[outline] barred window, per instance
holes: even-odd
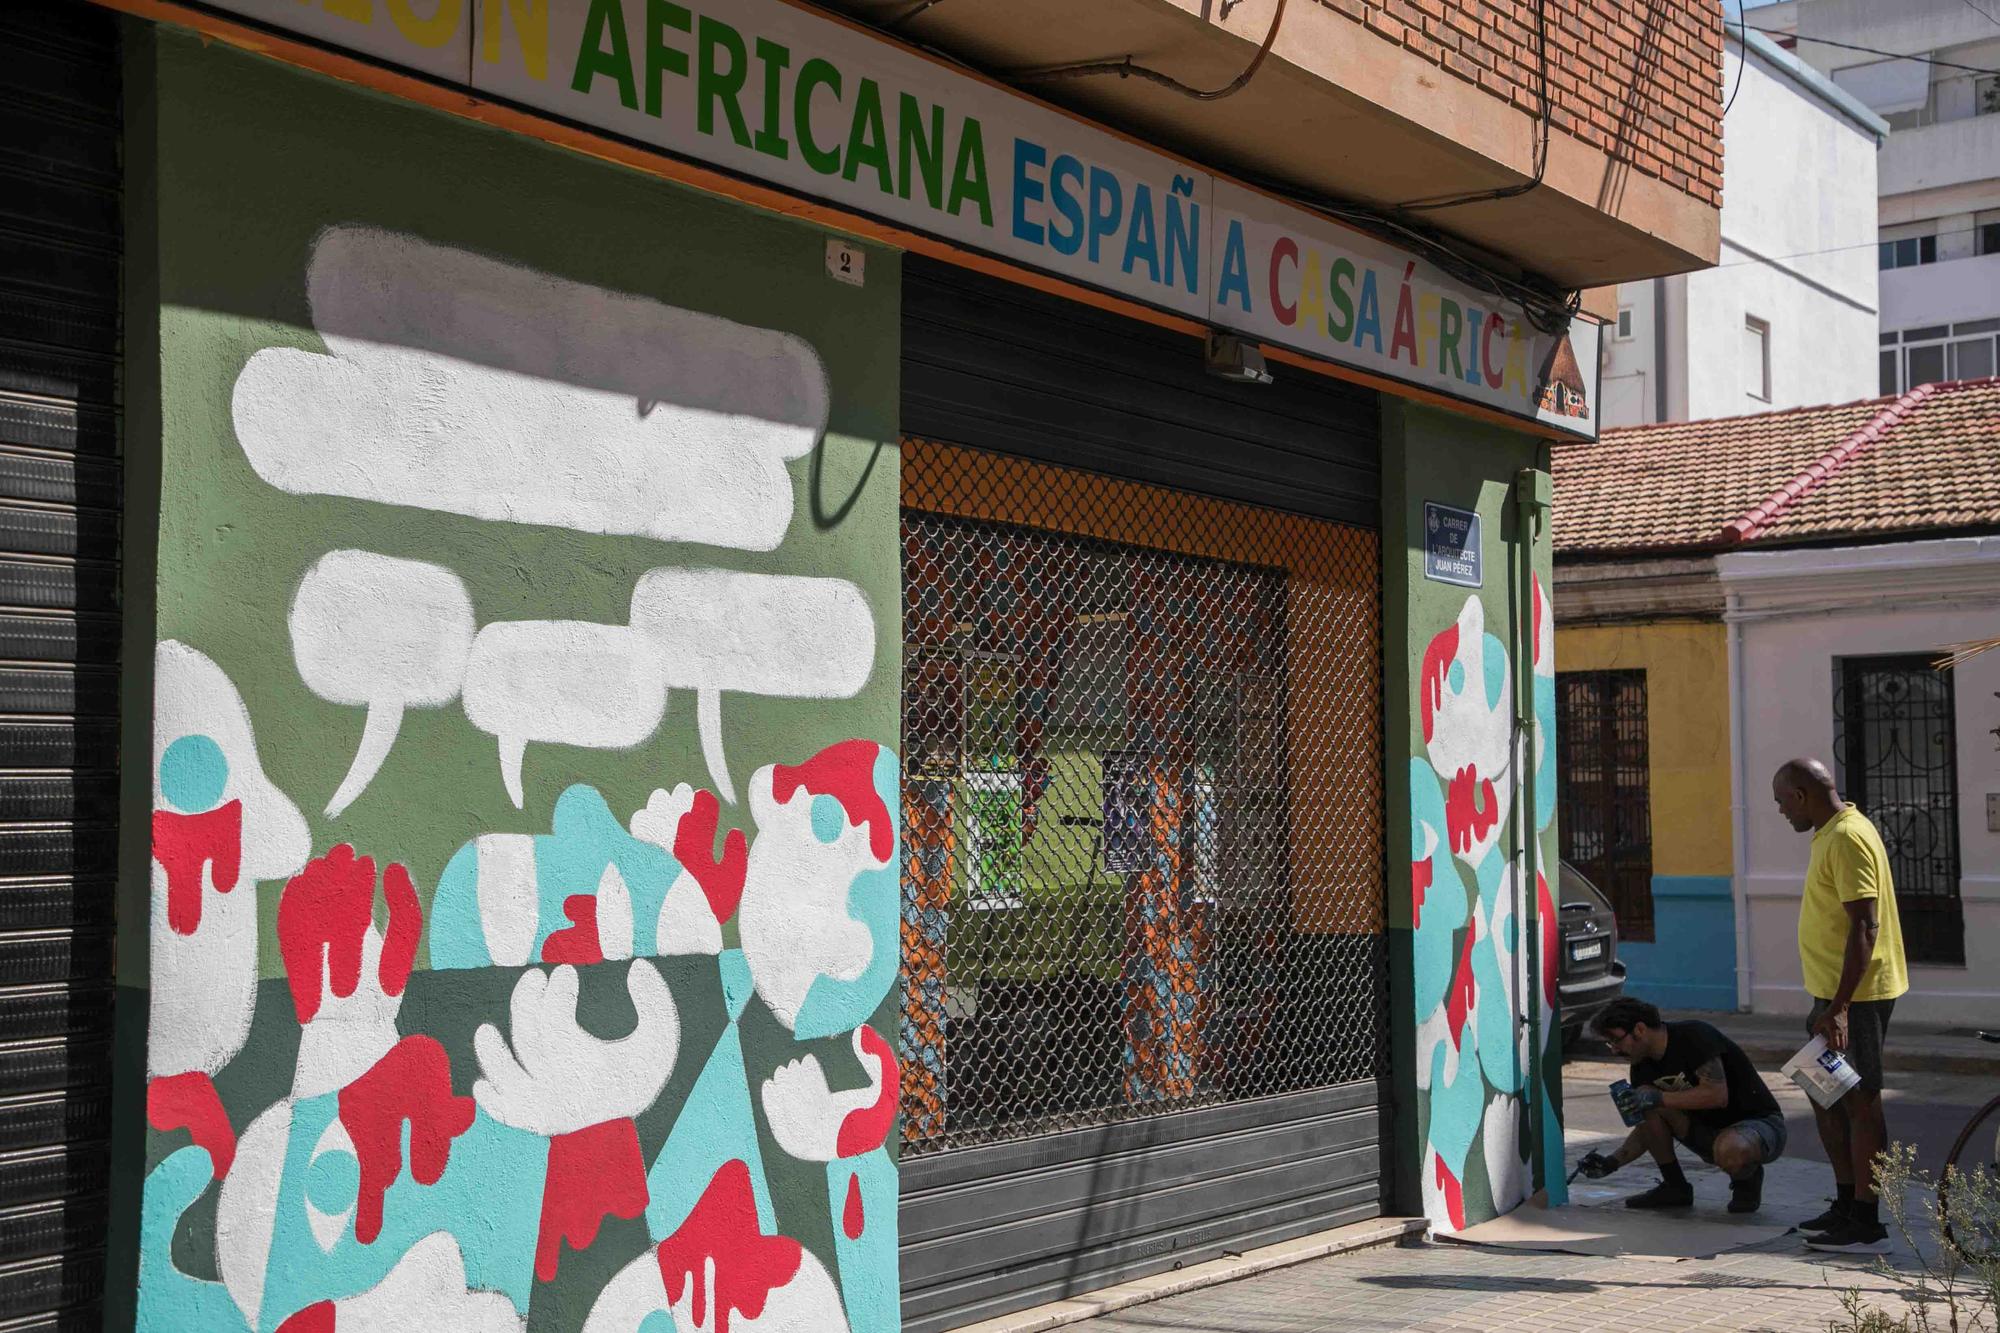
[[[1647,689],[1644,670],[1561,672],[1557,674],[1558,819],[1563,857],[1611,898],[1621,938],[1647,942],[1654,938]]]

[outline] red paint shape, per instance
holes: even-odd
[[[675,834],[674,855],[700,886],[718,922],[726,921],[735,914],[744,886],[747,863],[747,843],[743,831],[732,827],[725,836],[721,858],[714,855],[714,843],[720,820],[720,801],[711,791],[696,791],[692,807],[680,820]]]
[[[1446,796],[1447,833],[1452,850],[1457,853],[1469,853],[1477,841],[1489,832],[1498,819],[1497,793],[1491,780],[1480,778],[1475,767],[1467,766],[1459,769],[1448,784]]]
[[[338,999],[353,995],[360,981],[364,937],[372,924],[377,869],[372,857],[357,856],[351,844],[339,844],[288,881],[277,910],[279,942],[299,1022],[311,1022],[322,1002],[322,972],[331,993]],[[422,918],[406,869],[392,862],[384,879],[390,907],[389,928],[378,969],[386,993],[399,994],[413,961]]]
[[[798,766],[775,765],[772,780],[773,799],[783,804],[801,787],[812,794],[830,796],[841,805],[851,826],[870,828],[870,851],[878,861],[888,862],[894,850],[895,834],[893,821],[874,785],[873,772],[880,746],[866,739],[853,739],[833,744]]]
[[[637,1218],[649,1200],[645,1166],[634,1121],[629,1118],[605,1122],[551,1139],[543,1196],[535,1269],[538,1281],[552,1281],[558,1272],[563,1241],[578,1253],[593,1245],[605,1217]]]
[[[1557,909],[1552,901],[1548,883],[1544,875],[1537,870],[1538,911],[1541,941],[1541,965],[1544,1005],[1552,1013],[1557,1007],[1559,953]]]
[[[703,1284],[709,1265],[713,1264],[714,1333],[728,1333],[732,1313],[754,1319],[760,1316],[772,1290],[789,1282],[801,1266],[802,1248],[795,1239],[761,1234],[747,1164],[733,1159],[718,1169],[699,1201],[678,1230],[659,1244],[656,1255],[669,1304],[676,1302],[692,1287],[691,1321],[698,1326],[707,1326],[710,1290]]]
[[[167,917],[170,928],[179,935],[192,935],[198,929],[202,912],[203,866],[212,866],[212,879],[219,892],[228,892],[236,886],[240,873],[242,808],[240,800],[234,800],[202,814],[186,814],[164,810],[154,811],[152,825],[152,857],[161,864],[167,879]]]
[[[864,1056],[874,1056],[881,1074],[880,1091],[873,1105],[849,1112],[843,1119],[837,1135],[836,1154],[840,1157],[854,1156],[879,1148],[886,1139],[893,1123],[897,1108],[899,1084],[896,1058],[889,1044],[869,1024],[860,1027],[860,1045]]]
[[[278,1326],[277,1333],[335,1333],[337,1316],[333,1301],[321,1301],[296,1311]]]
[[[1430,859],[1426,858],[1422,860],[1411,862],[1413,929],[1421,927],[1421,915],[1427,891],[1433,881],[1433,867]]]
[[[421,933],[422,913],[414,885],[406,868],[398,863],[391,863],[383,873],[383,890],[389,909],[388,926],[378,964],[378,975],[383,993],[393,996],[401,994],[410,975]]]
[[[1456,1048],[1462,1049],[1464,1031],[1477,1004],[1477,987],[1473,966],[1474,929],[1468,929],[1465,934],[1462,954],[1446,996],[1447,1029]]]
[[[1434,637],[1426,649],[1421,670],[1420,702],[1422,733],[1427,745],[1434,737],[1434,715],[1442,706],[1446,675],[1458,651],[1458,627],[1454,624]]]
[[[164,1132],[187,1128],[196,1144],[210,1154],[214,1179],[221,1179],[229,1172],[236,1148],[236,1136],[210,1075],[199,1070],[150,1080],[147,1089],[147,1119],[154,1129]]]
[[[597,898],[593,895],[578,894],[566,896],[563,906],[566,917],[573,924],[552,933],[543,943],[542,960],[549,963],[593,964],[604,961],[597,922]]]
[[[410,1125],[410,1167],[413,1178],[422,1185],[436,1184],[448,1163],[451,1141],[471,1127],[475,1109],[473,1098],[452,1095],[449,1056],[441,1044],[427,1035],[406,1036],[365,1073],[339,1092],[339,1117],[353,1143],[361,1169],[354,1231],[360,1243],[372,1243],[381,1232],[384,1196],[402,1170],[402,1124]]]
[[[843,1231],[849,1240],[858,1240],[864,1231],[864,1212],[858,1177],[850,1174],[842,1217]]]
[[[1460,1182],[1443,1162],[1441,1157],[1433,1153],[1434,1182],[1443,1195],[1451,1227],[1455,1230],[1462,1230],[1466,1225],[1462,1186]]]

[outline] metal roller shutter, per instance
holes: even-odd
[[[902,1283],[908,1333],[930,1333],[1093,1288],[1379,1214],[1382,1075],[1386,1072],[1377,408],[1374,394],[1299,371],[1263,387],[1208,379],[1193,339],[915,259],[906,268],[903,368],[904,809]]]
[[[17,0],[0,14],[0,284],[0,1330],[98,1328],[108,1153],[112,898],[116,859],[120,472],[117,403],[120,288],[120,121],[116,18],[89,5]]]

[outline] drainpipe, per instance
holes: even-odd
[[[1545,1018],[1541,1011],[1542,940],[1536,884],[1539,872],[1538,816],[1533,769],[1537,737],[1534,692],[1533,556],[1535,536],[1545,513],[1552,505],[1552,480],[1548,471],[1529,467],[1516,472],[1512,496],[1516,511],[1516,579],[1519,592],[1511,635],[1515,669],[1514,700],[1516,734],[1521,738],[1514,768],[1516,817],[1521,833],[1522,868],[1514,917],[1522,924],[1517,952],[1519,992],[1525,999],[1523,1021],[1527,1022],[1531,1057],[1524,1081],[1522,1109],[1530,1127],[1531,1179],[1541,1178],[1552,1203],[1564,1202],[1559,1166],[1554,1177],[1547,1172],[1541,1123],[1544,1095],[1542,1086]]]
[[[1732,786],[1732,818],[1733,872],[1732,900],[1736,957],[1736,1002],[1739,1013],[1751,1010],[1752,979],[1747,896],[1748,860],[1748,760],[1746,738],[1742,625],[1738,592],[1728,591],[1725,595],[1725,620],[1728,626],[1727,654]]]

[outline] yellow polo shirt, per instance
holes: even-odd
[[[1894,999],[1908,991],[1907,971],[1889,859],[1876,827],[1850,802],[1813,835],[1799,921],[1798,936],[1805,988],[1815,999],[1833,999],[1838,989],[1849,926],[1844,903],[1867,899],[1876,899],[1877,937],[1874,952],[1851,998],[1857,1001]]]

